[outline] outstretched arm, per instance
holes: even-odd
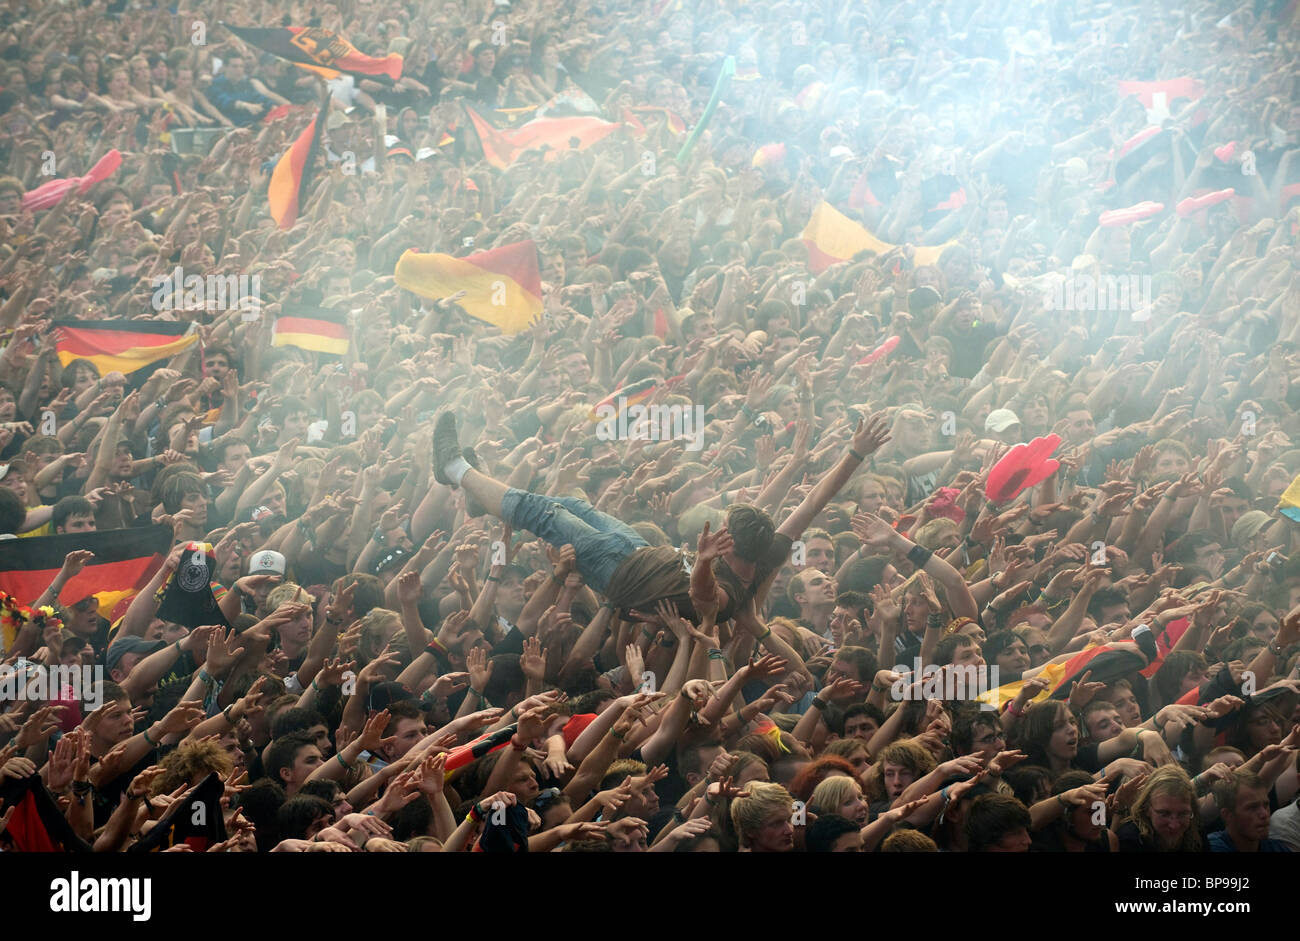
[[[878,412],[865,421],[860,421],[853,435],[851,446],[832,469],[821,478],[811,491],[782,523],[777,531],[793,540],[799,538],[810,523],[824,508],[868,457],[891,439],[884,415]]]

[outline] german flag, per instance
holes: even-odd
[[[326,111],[328,104],[328,97],[317,114],[277,163],[272,173],[268,189],[268,200],[271,214],[280,229],[287,230],[296,223],[300,209],[300,199],[303,193],[308,191],[321,134],[324,128]]]
[[[439,300],[460,291],[467,292],[457,303],[472,316],[498,327],[507,334],[518,333],[529,327],[543,311],[541,284],[535,242],[526,240],[458,258],[440,253],[424,254],[408,251],[399,258],[395,271],[395,279],[398,286],[426,298]]]
[[[183,843],[189,845],[195,853],[207,852],[208,848],[226,840],[227,834],[221,802],[226,787],[219,774],[214,770],[198,785],[173,803],[167,812],[148,833],[127,850],[131,853],[157,852]]]
[[[668,130],[675,136],[680,136],[686,132],[686,125],[684,120],[670,109],[660,106],[638,106],[625,109],[625,120],[634,127],[640,126],[640,133],[635,136],[644,136],[646,130],[644,126],[636,116],[643,115],[647,117],[660,116],[665,119]]]
[[[178,322],[150,320],[114,320],[102,321],[54,320],[57,356],[62,366],[66,366],[75,359],[86,359],[93,363],[102,375],[114,371],[129,374],[158,361],[168,359],[186,349],[199,339],[197,332],[186,335],[190,325]]]
[[[349,351],[349,334],[344,313],[340,311],[305,306],[287,307],[276,320],[273,330],[272,346],[293,346],[304,350],[343,356]]]
[[[652,397],[659,384],[659,380],[653,377],[646,377],[615,390],[595,405],[590,412],[590,420],[594,422],[600,421],[602,413],[610,407],[615,407],[619,399],[623,399],[626,405],[640,404]]]
[[[48,587],[60,570],[68,553],[80,549],[92,551],[94,556],[79,574],[69,579],[58,599],[64,605],[72,604],[93,595],[101,601],[101,612],[146,587],[172,546],[172,531],[168,526],[158,526],[36,537],[25,539],[0,541],[0,589],[27,604],[34,602]],[[12,644],[12,637],[5,637],[5,646]]]
[[[845,216],[824,201],[816,207],[800,238],[809,249],[809,268],[815,274],[819,274],[834,264],[847,260],[864,250],[884,254],[897,247],[877,238],[858,223]],[[913,262],[918,266],[935,264],[946,245],[914,247]]]
[[[542,150],[546,160],[553,160],[561,153],[573,150],[584,150],[621,128],[622,124],[608,121],[589,115],[536,119],[511,130],[499,130],[471,108],[466,108],[471,124],[477,134],[486,162],[499,169],[506,169],[520,157],[529,151]]]
[[[39,772],[22,779],[7,779],[0,783],[0,804],[6,813],[11,806],[14,810],[5,832],[12,841],[16,852],[68,852],[89,853],[93,848],[77,835],[42,782]]]
[[[330,79],[337,78],[342,73],[379,80],[389,85],[402,77],[403,56],[393,53],[379,59],[363,54],[344,38],[333,31],[317,27],[244,28],[222,23],[226,29],[249,44]]]

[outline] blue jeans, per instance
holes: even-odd
[[[589,587],[603,594],[614,572],[627,556],[649,544],[627,525],[611,516],[597,510],[584,500],[566,497],[550,497],[510,488],[502,499],[503,519],[516,529],[526,529],[556,547],[571,543],[576,551],[577,569]]]

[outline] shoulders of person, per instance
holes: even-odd
[[[1225,830],[1220,830],[1209,835],[1206,841],[1211,852],[1237,852],[1236,848]]]

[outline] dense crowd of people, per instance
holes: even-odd
[[[1288,489],[1300,474],[1300,117],[1295,6],[1280,1],[1101,4],[1078,0],[849,4],[710,2],[240,2],[172,8],[146,0],[63,5],[17,0],[0,11],[0,531],[20,553],[62,535],[168,527],[173,546],[147,583],[65,592],[97,559],[74,547],[42,596],[8,599],[5,668],[101,667],[95,688],[0,701],[0,850],[32,849],[17,785],[40,790],[84,849],[241,851],[1096,852],[1300,851],[1300,512]],[[539,254],[544,313],[516,334],[466,315],[459,294],[424,299],[394,284],[394,265],[405,250],[459,256],[531,239]],[[192,322],[198,342],[129,374],[61,355],[59,321]],[[337,32],[369,56],[403,55],[400,80],[321,76],[234,39],[218,22],[246,27],[313,26]],[[505,126],[573,102],[624,127],[584,149],[486,162],[465,106]],[[271,170],[329,93],[325,124],[296,223],[282,231],[267,210]],[[154,303],[156,287],[175,270],[258,278],[240,305]],[[346,354],[278,344],[276,318],[305,304],[345,313]],[[594,408],[633,388],[648,414],[699,415],[699,434],[632,421],[611,435]],[[155,840],[212,780],[220,781],[220,826],[208,840]],[[806,227],[824,203],[881,246],[839,258]],[[24,197],[50,179],[82,176],[111,149],[123,156],[114,176],[36,209]],[[214,613],[199,621],[162,618],[169,589],[197,566]],[[924,690],[934,672],[978,675],[982,697]],[[1008,485],[1002,471],[1046,440]],[[1083,291],[1122,280],[1133,292]]]

